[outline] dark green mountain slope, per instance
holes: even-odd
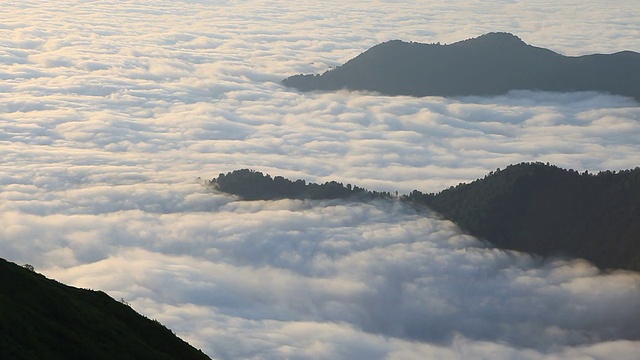
[[[311,183],[301,180],[292,181],[280,176],[271,177],[270,175],[247,169],[241,169],[225,174],[221,173],[218,177],[209,181],[209,185],[222,192],[238,196],[245,200],[301,199],[343,199],[347,198],[362,199],[370,199],[392,196],[388,193],[369,191],[356,186],[346,185],[333,181],[322,184]]]
[[[602,268],[626,269],[640,271],[640,168],[616,172],[606,171],[596,175],[568,170],[542,163],[522,163],[490,174],[469,184],[461,184],[436,194],[423,194],[415,189],[410,195],[401,196],[401,200],[416,204],[426,205],[474,236],[487,240],[499,248],[512,249],[547,256],[563,256],[587,259]],[[346,199],[365,200],[375,198],[392,198],[389,192],[371,192],[359,187],[333,182],[322,184],[306,184],[302,179],[294,182],[278,176],[274,178],[255,171],[240,170],[221,175],[209,183],[219,190],[237,195],[247,200],[292,198],[299,199]]]
[[[161,359],[209,359],[209,357],[177,337],[168,329],[157,322],[142,316],[126,305],[114,300],[103,292],[80,289],[64,285],[34,272],[0,258],[0,358],[16,360],[29,359],[45,360],[50,359],[78,360],[95,359],[113,360],[140,359],[156,360]]]
[[[468,184],[462,184],[435,194],[423,194],[417,191],[407,196],[406,200],[427,205],[475,236],[485,239],[499,247],[545,255],[561,255],[587,259],[602,268],[616,268],[640,270],[640,168],[615,173],[608,171],[596,175],[577,172],[539,163],[525,163],[511,166]]]
[[[448,45],[412,43],[395,40],[377,45],[344,64],[321,75],[296,75],[282,80],[283,85],[306,91],[317,90],[332,91],[342,89],[372,91],[388,95],[432,96],[455,96],[474,95],[487,96],[503,94],[511,90],[536,90],[562,92],[579,91],[596,91],[632,97],[640,101],[640,53],[625,51],[607,55],[599,54],[574,57],[563,56],[547,49],[527,45],[519,38],[509,33],[489,33],[482,36]]]

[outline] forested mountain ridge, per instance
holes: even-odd
[[[349,198],[361,200],[377,198],[390,197],[391,193],[370,191],[350,184],[344,185],[335,181],[325,182],[324,184],[308,183],[304,180],[299,179],[294,182],[281,176],[270,177],[270,175],[248,169],[240,169],[226,174],[220,173],[217,178],[210,180],[208,184],[221,192],[236,195],[245,200],[258,200],[293,199],[344,199]]]
[[[542,255],[562,255],[587,259],[602,268],[616,268],[640,270],[640,168],[617,172],[605,171],[596,175],[578,172],[540,163],[524,163],[511,166],[468,184],[462,184],[435,194],[423,194],[416,190],[404,198],[409,201],[425,204],[473,235],[487,240],[498,247],[534,253]]]
[[[412,43],[394,40],[379,44],[343,64],[320,75],[295,75],[282,80],[283,85],[305,91],[319,90],[332,91],[343,89],[379,92],[385,95],[434,96],[459,96],[472,95],[487,96],[504,94],[512,90],[535,90],[559,92],[586,91],[595,91],[631,97],[640,100],[640,53],[625,51],[609,54],[596,54],[572,57],[562,55],[550,50],[526,44],[518,37],[508,33],[489,33],[478,37],[458,42],[449,45]]]
[[[158,322],[140,315],[124,302],[118,302],[102,292],[71,287],[49,279],[37,273],[29,266],[19,266],[0,258],[0,358],[16,360],[47,359],[51,360],[62,359],[66,360],[81,359],[161,360],[186,359],[201,360],[210,359],[207,355],[189,345]]]
[[[580,173],[541,163],[520,163],[491,173],[481,179],[444,190],[438,193],[425,194],[416,190],[399,198],[409,203],[425,205],[458,225],[464,230],[501,248],[517,250],[547,256],[563,256],[587,259],[600,268],[613,268],[640,271],[640,176],[640,168],[615,172],[607,171],[596,174]],[[308,184],[302,180],[292,181],[245,169],[223,174],[209,183],[218,190],[237,195],[246,200],[292,198],[303,199],[351,199],[394,198],[389,192],[371,192],[350,184],[346,186],[336,182],[328,182],[322,185]]]

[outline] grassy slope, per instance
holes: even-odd
[[[103,292],[74,288],[50,279],[0,258],[0,359],[36,359],[40,360],[53,359],[151,359],[210,359],[206,355],[177,337],[168,329],[157,322],[142,316],[126,305],[114,300]]]

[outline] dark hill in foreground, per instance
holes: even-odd
[[[640,53],[625,51],[612,54],[597,54],[574,57],[563,56],[550,50],[525,44],[520,38],[508,33],[490,33],[448,45],[414,43],[392,40],[375,46],[344,64],[321,75],[296,75],[282,80],[283,85],[305,91],[317,90],[332,91],[343,89],[379,92],[386,95],[435,96],[459,96],[472,95],[487,96],[504,94],[512,90],[535,90],[561,92],[582,91],[596,91],[631,97],[640,100]]]
[[[0,259],[0,358],[16,360],[58,360],[114,359],[125,360],[166,360],[183,359],[204,360],[210,358],[174,335],[171,331],[159,323],[142,316],[125,304],[114,300],[103,292],[74,288],[57,282],[18,265]]]
[[[587,259],[600,268],[613,268],[640,271],[640,168],[616,172],[606,171],[596,175],[568,170],[542,163],[525,163],[511,166],[468,184],[461,184],[435,194],[425,194],[416,190],[408,195],[400,196],[403,201],[427,206],[459,225],[462,229],[501,248],[517,250],[547,256],[563,256]],[[247,200],[292,198],[299,199],[355,199],[392,198],[389,192],[371,192],[361,188],[334,182],[322,184],[308,184],[302,180],[293,181],[248,170],[237,170],[212,180],[211,184],[221,191],[237,195]]]

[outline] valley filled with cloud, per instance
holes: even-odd
[[[213,358],[294,359],[590,358],[633,359],[640,344],[640,275],[626,271],[602,272],[583,260],[541,259],[498,249],[463,233],[452,223],[392,201],[357,203],[334,201],[244,201],[211,191],[202,181],[234,169],[247,168],[315,183],[333,180],[381,191],[437,191],[522,161],[541,161],[580,171],[620,170],[640,166],[640,106],[632,99],[590,92],[564,94],[517,91],[499,97],[417,98],[348,92],[302,94],[278,84],[285,77],[300,73],[319,73],[341,64],[379,42],[390,40],[451,43],[492,31],[511,31],[528,43],[572,56],[640,49],[640,10],[633,2],[565,1],[428,2],[416,1],[287,2],[283,1],[25,1],[2,4],[0,31],[0,258],[33,265],[38,272],[70,285],[104,291],[116,299],[124,299],[143,315],[156,319]]]

